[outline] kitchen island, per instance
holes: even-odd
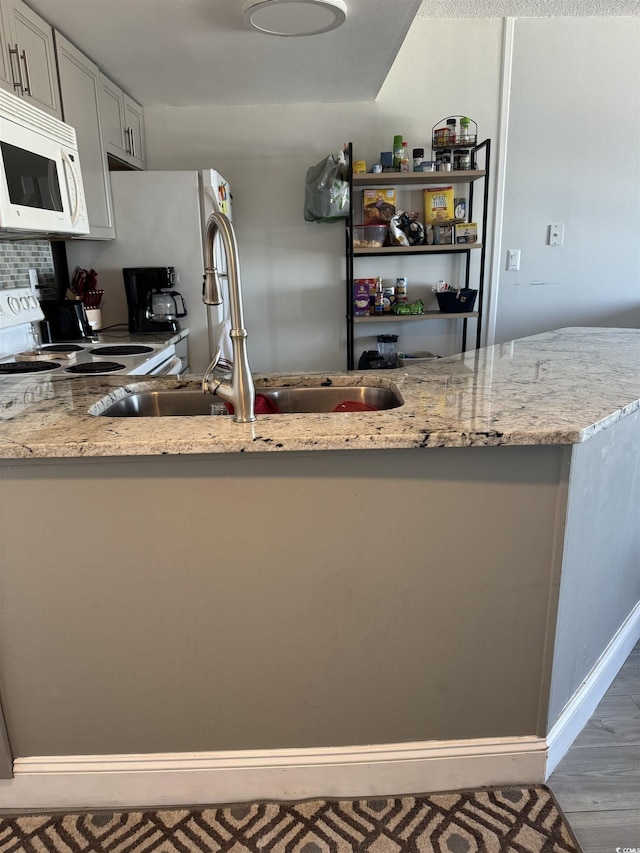
[[[87,804],[208,802],[255,798],[413,791],[544,779],[548,750],[559,749],[638,637],[640,621],[640,331],[624,329],[563,329],[406,369],[353,374],[256,376],[257,390],[275,385],[365,383],[396,387],[404,400],[401,407],[380,412],[259,416],[255,424],[237,425],[230,417],[110,418],[99,414],[109,402],[140,388],[179,387],[196,380],[107,378],[0,380],[0,689],[16,778],[0,783],[0,807]]]

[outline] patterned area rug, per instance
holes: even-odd
[[[347,800],[312,800],[293,803],[260,802],[199,809],[5,816],[0,819],[0,852],[5,853],[54,851],[58,853],[205,853],[270,853],[402,853],[462,853],[510,851],[523,853],[580,853],[580,849],[551,792],[545,786],[540,787],[491,789],[424,796],[402,796],[391,798]]]

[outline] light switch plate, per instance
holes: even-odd
[[[520,264],[521,250],[507,250],[506,271],[520,271]]]

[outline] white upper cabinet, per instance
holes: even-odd
[[[137,169],[144,169],[146,165],[144,146],[144,131],[142,107],[134,101],[106,76],[101,73],[101,108],[103,137],[107,153]]]
[[[52,27],[20,0],[0,0],[1,25],[0,34],[2,41],[0,52],[0,86],[25,99],[35,106],[58,118],[62,118]]]
[[[99,68],[60,33],[55,32],[55,41],[63,115],[64,121],[73,126],[76,132],[90,229],[89,239],[111,239],[115,237],[110,181],[101,122],[101,84]]]

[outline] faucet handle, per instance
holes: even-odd
[[[209,381],[210,377],[218,363],[221,356],[221,348],[217,346],[211,362],[204,373],[201,386],[204,394],[209,393]]]

